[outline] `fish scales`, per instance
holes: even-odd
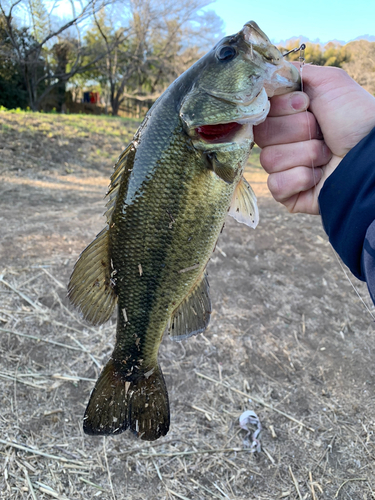
[[[111,235],[111,252],[115,268],[119,309],[125,308],[130,322],[126,327],[121,317],[118,329],[118,349],[124,353],[128,352],[133,335],[142,335],[139,351],[148,359],[156,360],[158,341],[162,336],[172,312],[191,289],[201,275],[209,259],[226,216],[234,188],[212,174],[201,157],[185,140],[181,124],[176,120],[171,127],[158,128],[153,142],[165,143],[166,137],[169,143],[156,160],[164,168],[156,168],[150,173],[147,150],[143,156],[142,146],[148,144],[148,137],[140,142],[132,169],[145,172],[148,180],[142,183],[142,191],[135,201],[128,198],[116,208],[113,217],[114,229]],[[198,264],[196,268],[184,273],[179,271]],[[153,115],[148,122],[149,127],[153,126]],[[139,274],[139,262],[142,267],[142,278]],[[166,108],[166,119],[170,113]],[[135,178],[133,182],[139,182],[139,178]]]
[[[141,439],[154,440],[167,433],[170,425],[168,393],[158,362],[158,351],[165,330],[175,340],[181,340],[205,330],[212,311],[205,269],[228,213],[240,222],[255,227],[258,219],[255,195],[241,174],[253,144],[252,126],[264,120],[269,110],[268,97],[275,93],[283,93],[299,88],[298,72],[282,58],[266,36],[254,22],[248,22],[238,34],[225,38],[170,86],[152,107],[131,143],[120,157],[111,180],[107,206],[107,226],[82,253],[73,271],[69,286],[69,298],[93,324],[100,324],[108,320],[117,302],[117,324],[115,348],[110,359],[102,371],[90,398],[84,418],[84,431],[89,434],[117,434],[130,427]]]

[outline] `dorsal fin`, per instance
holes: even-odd
[[[172,340],[180,341],[202,332],[205,330],[209,323],[211,311],[211,303],[209,295],[209,285],[206,273],[204,272],[191,291],[173,313],[168,326],[168,333]]]
[[[228,214],[241,223],[243,223],[255,229],[259,221],[259,214],[256,197],[251,187],[244,177],[242,177],[235,189],[232,199],[231,205]]]
[[[110,224],[113,211],[116,203],[119,190],[122,178],[123,178],[124,172],[128,170],[131,162],[128,161],[128,157],[129,153],[135,149],[133,142],[127,145],[127,146],[118,159],[118,160],[114,167],[114,171],[110,179],[110,184],[108,190],[106,194],[106,209],[105,215],[107,219],[107,223]]]
[[[79,309],[85,319],[95,325],[102,324],[109,319],[114,309],[117,299],[114,287],[114,279],[115,271],[112,267],[112,261],[109,246],[109,229],[121,182],[124,174],[130,167],[129,154],[134,148],[133,143],[130,143],[119,158],[112,175],[107,197],[107,226],[97,236],[94,240],[81,254],[73,270],[68,287],[68,296],[72,304]]]

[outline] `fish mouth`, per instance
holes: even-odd
[[[194,135],[205,143],[212,144],[216,144],[236,142],[240,142],[248,140],[252,140],[252,127],[264,121],[268,114],[270,107],[269,99],[266,92],[263,88],[261,91],[251,103],[244,106],[237,106],[236,116],[232,116],[230,120],[219,123],[197,124],[198,126],[194,127]]]
[[[196,127],[195,130],[196,134],[205,142],[211,144],[216,144],[226,142],[233,142],[237,133],[244,125],[240,123],[236,122],[225,123],[212,125],[204,125]]]

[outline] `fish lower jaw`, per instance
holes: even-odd
[[[242,125],[251,126],[255,126],[263,122],[266,118],[269,112],[270,106],[269,102],[268,100],[266,104],[264,107],[258,114],[254,115],[255,114],[249,115],[245,115],[241,118],[237,119],[236,122]]]

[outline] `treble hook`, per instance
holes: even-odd
[[[304,43],[299,46],[301,47],[295,48],[291,50],[286,53],[285,53],[281,56],[284,57],[292,53],[294,53],[298,51],[302,52],[303,51],[306,49],[306,45]]]

